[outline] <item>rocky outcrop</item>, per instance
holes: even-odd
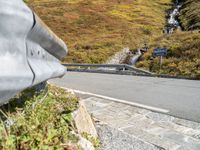
[[[109,59],[106,63],[107,64],[120,64],[124,63],[124,62],[129,54],[130,54],[130,49],[128,48],[124,48],[123,50],[117,53]]]

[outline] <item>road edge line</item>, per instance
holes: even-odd
[[[129,105],[136,107],[147,109],[155,112],[165,113],[169,113],[170,112],[169,110],[155,107],[142,104],[133,102],[129,102],[125,100],[118,99],[106,96],[92,93],[88,92],[80,91],[81,90],[72,89],[60,86],[57,87],[59,87],[64,89],[70,92],[75,93],[86,95],[90,95],[96,97],[104,99],[107,99],[112,101],[121,103]],[[55,84],[51,84],[53,85]],[[56,86],[58,85],[55,85]]]

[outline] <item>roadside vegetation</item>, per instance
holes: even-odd
[[[165,74],[169,74],[175,76],[183,76],[199,78],[200,80],[200,33],[193,31],[195,32],[177,32],[171,35],[164,35],[153,40],[150,45],[150,50],[146,53],[143,56],[136,66],[148,70],[150,70],[157,73]],[[161,71],[160,69],[159,60],[160,62],[159,58],[156,58],[152,60],[151,61],[153,49],[157,48],[158,47],[164,47],[168,49],[168,53],[167,57],[163,57],[163,61]]]
[[[8,105],[1,106],[0,113],[0,121],[1,119],[0,128],[0,149],[4,150],[31,149],[64,149],[68,148],[68,145],[74,145],[78,149],[80,149],[78,145],[76,145],[78,138],[70,132],[74,130],[71,112],[72,113],[77,107],[78,103],[78,99],[62,89],[52,86],[48,86],[48,92],[44,90],[41,94],[37,93],[34,89],[30,89],[25,91],[12,100],[10,102]]]

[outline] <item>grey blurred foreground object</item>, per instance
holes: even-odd
[[[23,90],[28,87],[31,87],[37,84],[47,80],[51,78],[60,77],[64,75],[66,69],[61,65],[59,61],[67,54],[67,47],[62,40],[61,40],[40,20],[38,16],[31,11],[22,0],[0,0],[0,105],[7,102],[11,98],[19,92]]]

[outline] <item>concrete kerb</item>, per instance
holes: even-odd
[[[96,97],[109,100],[111,101],[120,103],[136,107],[145,109],[155,112],[163,113],[167,113],[170,111],[165,109],[164,109],[151,106],[149,106],[137,103],[131,102],[124,100],[114,98],[110,97],[97,94],[86,92],[73,89],[71,89],[64,87],[59,87],[63,89],[64,89],[69,92],[73,94],[74,94],[87,95]],[[48,83],[48,84],[56,86],[57,85],[51,84],[53,83]]]

